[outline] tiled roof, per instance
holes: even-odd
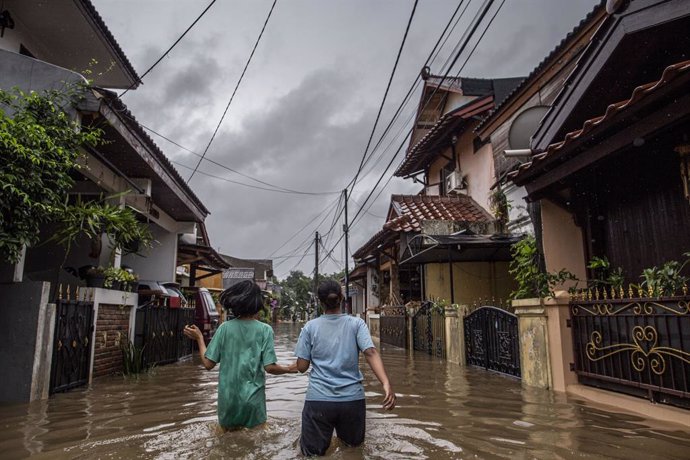
[[[392,235],[393,232],[384,228],[375,234],[365,243],[351,255],[355,259],[360,259],[368,255],[369,253],[374,251],[388,236]]]
[[[464,120],[489,110],[493,105],[493,96],[490,95],[482,98],[475,99],[464,105],[442,116],[435,124],[407,153],[405,158],[393,175],[400,177],[413,173],[422,168],[430,156],[437,153],[434,148],[440,139],[450,134],[457,125]]]
[[[136,71],[120,46],[93,5],[90,0],[79,0],[79,2],[92,18],[97,27],[99,28],[110,44],[113,48],[114,52],[118,55],[130,76],[135,81],[134,88],[138,87],[140,80],[140,78]]]
[[[604,10],[605,1],[600,1],[580,22],[580,23],[571,30],[550,53],[545,56],[542,60],[523,81],[519,84],[506,96],[498,102],[496,106],[478,125],[474,131],[478,131],[497,116],[508,102],[519,94],[524,89],[532,83],[534,78],[548,67],[553,64],[553,61],[559,54],[570,42],[575,37],[595,18]]]
[[[660,79],[635,88],[630,98],[608,106],[606,111],[603,115],[586,120],[581,128],[566,134],[564,140],[550,145],[544,152],[533,155],[530,162],[522,164],[514,171],[508,174],[509,179],[519,183],[521,177],[532,168],[549,159],[577,140],[582,138],[598,127],[609,121],[625,110],[643,100],[679,77],[690,73],[690,59],[669,66],[665,68]]]
[[[176,184],[185,192],[199,209],[206,215],[210,214],[209,211],[188,185],[170,161],[149,135],[145,129],[140,125],[124,103],[114,92],[100,88],[93,88],[104,97],[108,104],[112,106],[114,110],[122,116],[129,127],[135,131],[146,143],[153,153],[175,180]]]
[[[398,216],[391,219],[383,225],[383,229],[395,232],[420,232],[422,221],[433,220],[443,220],[457,222],[492,222],[492,217],[484,210],[469,196],[461,195],[452,197],[446,196],[416,195],[392,195],[391,200],[393,205],[398,211]]]

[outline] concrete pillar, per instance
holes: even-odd
[[[562,291],[556,293],[556,297],[543,300],[543,305],[546,311],[547,317],[547,322],[550,365],[552,376],[552,388],[556,391],[565,392],[568,385],[577,384],[577,376],[575,372],[570,370],[570,364],[574,362],[572,330],[568,325],[568,319],[570,318],[569,305],[569,297],[566,292]]]
[[[396,263],[391,263],[390,270],[390,291],[389,304],[394,306],[397,302],[401,302],[400,284],[398,267]]]
[[[518,319],[518,331],[520,343],[520,355],[522,382],[524,386],[531,386],[546,389],[553,387],[549,352],[547,314],[541,299],[523,299],[512,302]]]
[[[461,364],[461,361],[464,356],[463,349],[461,349],[460,342],[465,339],[461,335],[458,313],[454,308],[446,307],[444,312],[445,316],[445,334],[446,360],[456,364]]]
[[[466,353],[465,332],[464,321],[465,317],[470,314],[470,305],[458,305],[457,311],[458,331],[458,342],[459,360],[458,364],[462,366],[466,366]]]
[[[410,352],[414,352],[414,324],[413,320],[416,313],[419,307],[411,306],[405,306],[406,314],[406,324],[407,334],[406,347]]]

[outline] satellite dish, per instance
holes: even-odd
[[[536,131],[543,117],[548,111],[550,106],[538,105],[529,108],[519,114],[514,120],[509,130],[508,139],[509,148],[514,150],[527,149],[530,147],[530,140],[532,136]]]

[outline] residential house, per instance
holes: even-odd
[[[561,339],[549,345],[556,389],[595,395],[611,404],[636,405],[607,393],[581,389],[583,385],[613,390],[690,408],[690,313],[685,282],[688,267],[668,262],[683,260],[690,247],[690,205],[689,201],[690,155],[690,60],[690,10],[686,1],[662,0],[638,0],[631,2],[607,2],[606,12],[532,137],[530,147],[532,156],[508,175],[517,186],[526,188],[528,201],[540,203],[543,253],[548,271],[567,269],[588,281],[592,289],[571,299],[568,314],[553,325],[560,329]],[[587,264],[595,257],[607,259],[611,266],[603,274]],[[610,277],[620,267],[624,281]],[[653,267],[665,266],[664,276]],[[661,410],[650,404],[649,413]]]
[[[542,118],[562,88],[566,79],[575,67],[579,58],[592,36],[607,15],[603,4],[598,4],[566,37],[533,69],[531,73],[501,100],[497,100],[497,105],[474,129],[481,142],[490,142],[494,158],[494,176],[498,181],[491,185],[493,190],[498,189],[504,193],[509,204],[507,228],[507,232],[517,234],[534,232],[533,220],[540,221],[539,202],[525,202],[526,190],[506,178],[507,174],[529,155],[529,143]]]
[[[64,247],[49,243],[27,248],[22,260],[16,265],[3,264],[0,270],[2,277],[0,319],[17,326],[0,354],[0,366],[11,370],[8,383],[0,393],[0,400],[31,400],[46,397],[49,391],[87,383],[95,376],[118,372],[121,368],[121,344],[133,339],[137,294],[99,288],[84,290],[84,280],[78,276],[88,266],[129,266],[144,280],[175,281],[180,236],[195,238],[209,212],[113,90],[135,89],[140,80],[124,53],[89,0],[40,1],[36,0],[7,0],[0,5],[3,11],[0,38],[0,88],[8,90],[16,86],[26,92],[73,87],[84,97],[70,115],[83,125],[94,125],[102,129],[105,143],[95,148],[83,147],[82,167],[73,174],[75,183],[69,197],[85,200],[113,196],[111,203],[134,210],[139,221],[149,226],[156,243],[152,249],[125,255],[108,247],[107,236],[100,241],[77,240],[68,254]],[[86,364],[86,368],[71,373],[64,385],[55,383],[70,372],[71,359]],[[73,316],[62,310],[75,302],[81,310]],[[44,242],[54,229],[46,225],[42,233]],[[89,82],[78,72],[89,72]],[[58,302],[58,313],[50,304]],[[67,354],[68,344],[73,350]]]
[[[427,299],[442,299],[449,303],[472,303],[482,299],[506,299],[512,288],[512,279],[508,273],[509,247],[518,237],[504,234],[492,213],[491,185],[496,182],[491,143],[481,141],[473,131],[482,117],[487,115],[522,79],[518,78],[499,79],[447,78],[431,75],[428,69],[423,70],[424,85],[411,141],[405,158],[394,174],[399,177],[411,178],[423,187],[418,195],[393,195],[383,228],[353,254],[367,286],[366,303],[368,308],[384,305],[397,305]],[[361,266],[368,267],[365,275]]]

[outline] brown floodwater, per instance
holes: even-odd
[[[587,458],[653,459],[690,458],[690,433],[678,426],[651,421],[634,415],[613,412],[552,392],[522,388],[518,380],[475,369],[464,369],[434,358],[383,345],[381,354],[398,396],[398,407],[390,413],[380,409],[380,387],[368,367],[363,363],[367,401],[367,433],[364,446],[349,448],[334,442],[328,454],[337,459],[380,458],[385,459],[508,458],[530,459]],[[214,458],[289,459],[299,457],[298,444],[301,410],[307,382],[305,375],[267,376],[268,424],[256,429],[222,433],[216,427],[217,372],[203,370],[196,359],[160,367],[136,380],[116,376],[97,380],[90,388],[57,395],[44,402],[0,407],[0,458],[171,458]],[[276,351],[280,362],[290,362],[300,325],[281,324],[276,327]]]

